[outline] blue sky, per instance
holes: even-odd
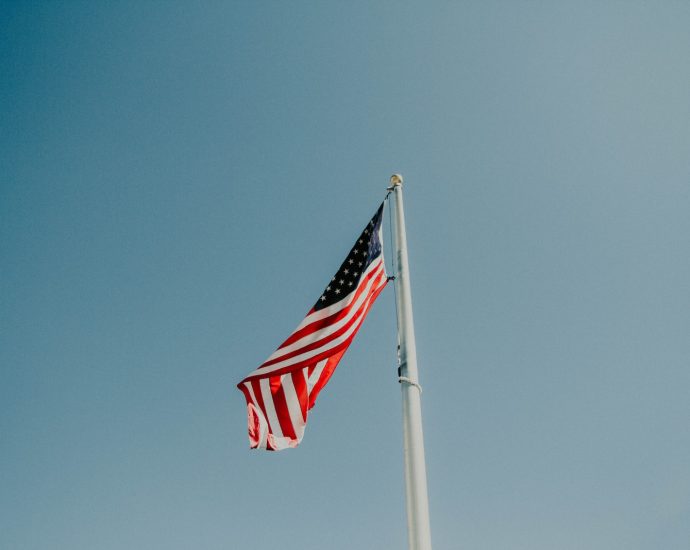
[[[380,202],[391,172],[403,172],[425,433],[434,548],[498,549],[685,550],[690,536],[690,163],[690,7],[682,2],[521,2],[183,3],[2,2],[0,23],[0,546],[13,549],[227,548],[374,549],[406,546],[400,393],[395,374],[395,319],[392,287],[383,293],[310,417],[304,441],[297,450],[264,454],[248,450],[244,401],[234,385],[269,355],[300,321]]]

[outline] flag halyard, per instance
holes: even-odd
[[[267,360],[237,385],[244,395],[247,403],[249,447],[270,450],[280,450],[297,446],[302,440],[309,410],[314,406],[317,396],[329,380],[343,355],[356,335],[372,305],[387,283],[382,246],[382,227],[383,203],[362,232],[338,270],[305,318],[292,333]]]

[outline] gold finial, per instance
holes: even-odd
[[[393,187],[397,186],[401,186],[403,183],[403,178],[401,174],[393,174],[390,178],[390,182]]]

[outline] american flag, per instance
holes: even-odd
[[[337,272],[299,326],[293,332],[265,362],[238,384],[247,401],[249,439],[251,448],[278,450],[297,446],[303,438],[308,412],[314,405],[318,395],[330,378],[343,355],[354,338],[374,301],[387,283],[382,250],[381,224],[383,211],[383,203],[362,232]]]

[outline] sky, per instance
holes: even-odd
[[[412,290],[423,409],[432,536],[435,549],[490,550],[686,550],[690,534],[690,84],[690,5],[685,2],[240,2],[1,2],[0,17],[0,547],[14,550],[217,549],[377,549],[406,547],[400,390],[395,371],[395,306],[392,286],[383,292],[309,418],[304,440],[297,449],[271,453],[248,450],[244,399],[234,385],[266,359],[302,319],[382,200],[392,172],[403,173]],[[390,232],[385,218],[385,254],[390,268]]]

